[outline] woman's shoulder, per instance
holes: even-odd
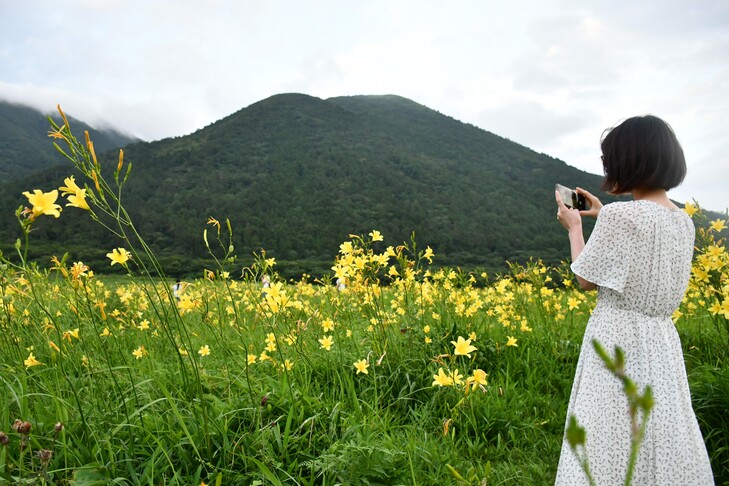
[[[694,227],[690,216],[680,208],[670,208],[660,204],[650,201],[642,200],[634,200],[630,201],[620,201],[607,204],[603,207],[598,215],[598,219],[603,219],[603,223],[610,223],[611,225],[620,224],[631,226],[638,226],[642,227],[653,222],[659,222],[686,227],[687,231],[692,232]]]
[[[630,205],[630,201],[618,201],[616,202],[608,203],[602,207],[598,215],[598,219],[616,221],[625,219],[628,220],[633,220],[635,213],[634,207]]]

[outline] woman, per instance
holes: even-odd
[[[692,406],[680,342],[671,317],[681,303],[690,275],[695,231],[690,217],[670,201],[666,192],[682,182],[686,172],[683,151],[670,126],[655,116],[629,118],[606,133],[601,144],[603,166],[605,175],[603,190],[613,194],[632,194],[634,200],[609,204],[603,207],[598,198],[588,192],[578,188],[590,204],[590,210],[582,211],[566,207],[557,192],[558,220],[568,231],[573,263],[571,267],[583,289],[598,289],[597,303],[586,328],[566,417],[574,415],[587,433],[586,450],[592,475],[598,485],[622,485],[625,479],[630,451],[630,419],[627,400],[620,381],[607,370],[592,346],[592,340],[596,338],[611,355],[617,345],[625,352],[626,372],[641,390],[650,384],[655,399],[633,474],[633,485],[714,485],[708,456]],[[556,481],[557,485],[588,485],[586,477],[565,439],[563,443]],[[597,216],[595,228],[585,245],[581,216]]]

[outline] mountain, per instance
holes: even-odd
[[[0,180],[7,181],[18,179],[43,169],[68,162],[49,145],[47,133],[50,128],[47,116],[32,108],[22,105],[0,100],[0,170]],[[100,153],[127,145],[138,140],[120,133],[112,129],[95,129],[71,117],[68,117],[71,125],[83,140],[83,130],[88,130],[94,142],[95,150]],[[60,121],[58,113],[54,111],[53,120]]]
[[[374,229],[382,232],[388,245],[407,241],[414,230],[420,247],[431,246],[436,254],[436,263],[503,270],[505,260],[523,260],[533,255],[554,263],[568,257],[567,237],[555,219],[554,182],[598,192],[602,179],[479,128],[461,122],[399,96],[357,96],[322,99],[300,94],[282,94],[257,102],[190,135],[148,143],[136,143],[125,148],[125,160],[135,164],[123,196],[141,234],[166,263],[169,273],[194,273],[207,263],[202,234],[209,216],[232,222],[236,253],[245,258],[264,247],[287,274],[326,271],[348,234],[365,234]],[[72,252],[71,257],[99,265],[97,272],[109,267],[103,256],[117,241],[90,223],[82,211],[68,207],[59,219],[39,220],[32,238],[39,255]],[[23,202],[22,190],[57,188],[70,173],[68,168],[55,168],[35,175],[0,192],[0,242],[11,245],[18,233],[8,215]],[[106,166],[116,167],[116,153],[104,156]],[[45,150],[53,152],[49,141]]]

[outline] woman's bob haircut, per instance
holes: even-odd
[[[681,184],[686,174],[686,165],[683,151],[671,127],[660,118],[650,115],[628,118],[616,127],[605,130],[601,144],[603,166],[605,177],[602,189],[612,194],[625,194],[637,189],[649,190],[661,188],[669,190]]]

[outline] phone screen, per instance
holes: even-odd
[[[584,196],[569,188],[560,184],[555,184],[555,188],[559,193],[563,202],[566,206],[571,208],[575,208],[579,210],[587,210],[586,200]]]

